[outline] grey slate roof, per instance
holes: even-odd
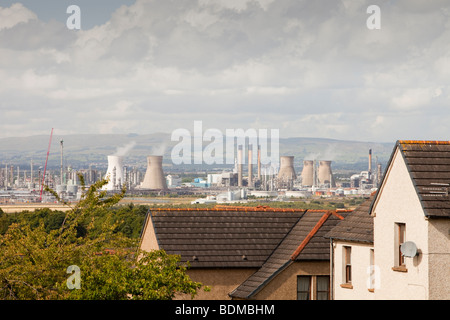
[[[395,145],[399,147],[404,158],[409,172],[414,184],[426,216],[433,218],[450,218],[450,201],[448,193],[450,186],[450,141],[411,141],[401,140]]]
[[[162,209],[149,211],[148,219],[152,219],[155,234],[160,248],[171,254],[179,254],[183,262],[189,261],[191,268],[212,268],[249,267],[260,268],[229,295],[233,297],[251,298],[287,266],[296,261],[329,261],[330,250],[329,240],[323,237],[342,219],[348,216],[348,212],[335,212],[323,210],[302,210],[276,209],[271,208],[266,210],[229,210],[209,209],[187,210],[166,210]]]
[[[189,261],[191,268],[216,267],[220,268],[229,267],[260,267],[281,241],[303,215],[304,211],[287,212],[279,211],[224,211],[212,210],[186,211],[171,211],[151,211],[150,216],[154,226],[156,237],[160,247],[170,254],[179,254],[183,262]]]
[[[338,224],[345,220],[354,213],[339,211],[338,214],[344,218],[346,218],[342,220],[332,213],[320,227],[305,247],[301,251],[295,260],[297,261],[314,260],[330,260],[330,244],[329,240],[323,236]],[[306,215],[301,219],[302,232],[311,232],[317,222],[317,218],[320,219],[324,213],[319,211],[315,212],[308,210]],[[310,226],[306,226],[308,222]]]
[[[349,241],[363,242],[368,243],[373,243],[373,216],[370,215],[370,207],[373,200],[375,196],[371,196],[371,197],[367,199],[349,215],[345,219],[340,222],[327,233],[323,236],[326,238],[330,238]]]
[[[286,236],[280,244],[261,267],[230,294],[231,297],[236,298],[250,299],[255,295],[278,274],[295,261],[310,260],[318,260],[329,261],[330,245],[328,240],[323,238],[323,234],[335,226],[340,219],[327,211],[321,210],[310,210],[305,213],[299,221]],[[301,244],[305,245],[301,252],[296,256],[292,255]]]

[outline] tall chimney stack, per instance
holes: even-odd
[[[61,138],[60,142],[61,150],[61,157],[60,161],[61,159],[60,168],[60,185],[66,184],[64,183],[63,174],[63,141]]]
[[[252,153],[253,145],[249,144],[248,149],[248,187],[253,187],[253,183],[252,158]]]
[[[262,146],[258,145],[257,163],[257,180],[260,181],[261,181],[261,147]]]
[[[242,172],[243,170],[243,154],[242,145],[239,145],[238,148],[238,164],[237,162],[238,168],[238,186],[241,187],[243,186]]]

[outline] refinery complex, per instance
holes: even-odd
[[[44,186],[48,186],[55,191],[61,199],[68,201],[76,201],[80,199],[82,191],[79,175],[83,176],[84,183],[88,186],[102,179],[107,179],[108,183],[103,186],[103,190],[112,193],[119,192],[126,187],[126,196],[163,196],[192,195],[196,200],[192,203],[224,203],[243,202],[260,198],[284,201],[295,198],[366,196],[376,190],[382,176],[381,164],[377,162],[372,167],[372,149],[367,152],[367,170],[345,176],[340,175],[338,180],[333,172],[333,161],[328,159],[298,159],[290,155],[279,156],[279,164],[261,164],[260,147],[254,149],[252,145],[239,145],[236,149],[234,165],[218,170],[198,172],[196,177],[190,175],[191,179],[183,179],[179,170],[173,170],[177,165],[164,165],[171,160],[161,155],[147,155],[146,167],[127,164],[127,155],[112,154],[105,157],[105,165],[101,170],[93,165],[81,169],[63,165],[63,143],[61,139],[60,167],[47,170],[46,166],[37,165],[31,160],[28,168],[4,164],[0,169],[0,203],[5,204],[28,203],[54,203],[58,200],[50,193],[46,192]],[[294,167],[302,169],[296,171]]]

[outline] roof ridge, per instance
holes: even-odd
[[[398,140],[398,143],[401,144],[434,144],[449,145],[450,143],[450,141],[446,141],[442,140],[443,141],[435,140]]]
[[[301,243],[293,253],[290,258],[292,261],[296,259],[301,252],[322,226],[328,219],[331,215],[336,215],[340,220],[345,219],[340,215],[331,210],[327,210],[325,214],[323,215]]]
[[[287,266],[293,261],[289,260],[285,262],[266,279],[247,295],[247,299],[248,298],[260,291],[260,290],[278,274]],[[273,250],[271,254],[269,255],[260,268],[247,278],[243,283],[244,283],[249,279],[259,272],[263,266],[267,263],[283,242],[289,235],[298,223],[300,222],[303,215],[302,216],[298,218],[296,222],[292,225],[290,229],[280,241],[277,245]],[[242,284],[235,289],[229,294],[232,295]]]
[[[276,208],[263,206],[251,207],[244,207],[246,206],[239,207],[229,206],[231,207],[223,206],[218,207],[210,208],[152,208],[151,211],[209,211],[213,212],[222,211],[236,211],[243,212],[241,211],[256,212],[304,212],[308,210],[306,209],[282,208]]]
[[[345,219],[335,210],[307,210],[292,227],[278,244],[260,268],[256,272],[251,275],[235,289],[229,294],[232,297],[236,297],[249,299],[259,292],[268,283],[281,272],[290,265],[295,262],[288,250],[292,250],[293,246],[295,249],[295,244],[291,240],[295,239],[299,235],[294,235],[293,230],[302,223],[302,220],[308,212],[313,213],[324,212],[324,215],[316,215],[316,217],[320,217],[318,221],[323,220],[319,224],[317,221],[314,225],[302,241],[303,246],[306,246],[310,239],[308,241],[304,241],[306,237],[311,236],[311,239],[328,219],[332,214],[340,219]],[[339,210],[339,212],[348,212],[353,210]],[[266,265],[270,265],[269,269],[264,269]],[[312,233],[313,228],[317,228],[318,229]],[[289,241],[289,244],[285,243],[285,241]],[[292,235],[295,238],[291,238]],[[282,250],[279,253],[278,250]]]

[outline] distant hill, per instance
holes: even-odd
[[[53,135],[48,164],[49,168],[60,166],[60,141],[63,140],[64,166],[71,165],[75,168],[87,167],[91,164],[97,167],[107,167],[107,156],[121,151],[128,151],[124,162],[129,166],[146,167],[146,157],[153,154],[164,155],[164,162],[167,167],[171,165],[170,156],[172,148],[177,142],[170,141],[170,134],[160,133],[142,135],[134,134],[99,134]],[[348,141],[332,139],[312,138],[299,138],[280,138],[280,155],[291,155],[295,157],[295,167],[301,167],[303,159],[332,160],[334,168],[350,168],[363,170],[367,168],[369,149],[372,149],[372,157],[374,166],[377,159],[384,166],[392,151],[395,142],[387,143]],[[50,136],[36,135],[37,136],[0,138],[0,166],[7,164],[19,165],[25,170],[32,159],[35,166],[44,166]],[[210,142],[204,142],[203,147],[207,146]]]

